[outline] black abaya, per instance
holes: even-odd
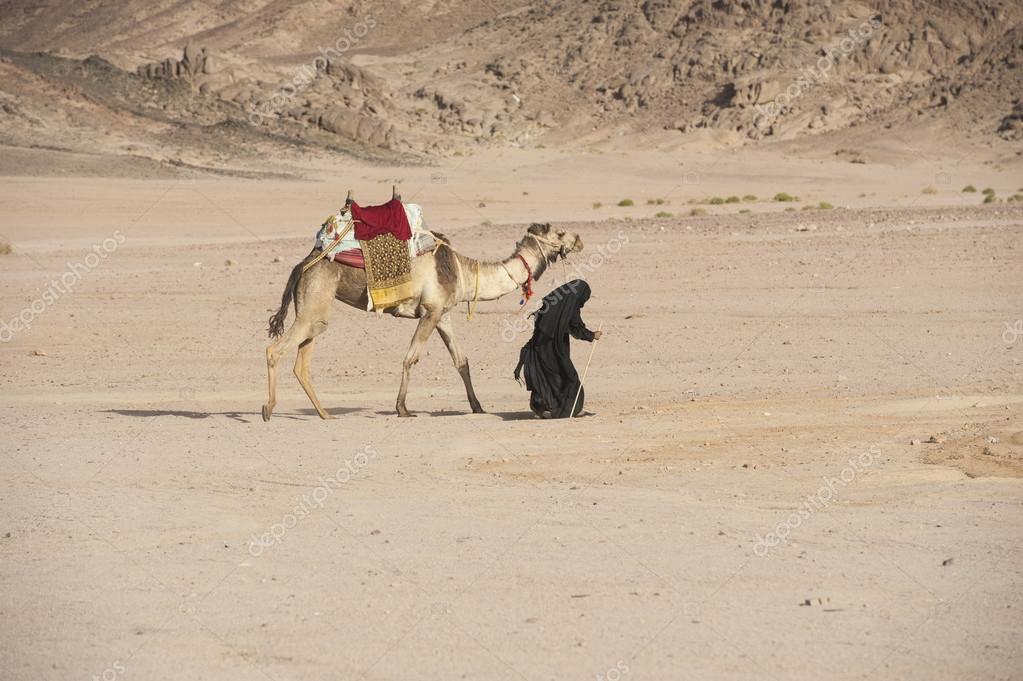
[[[559,418],[574,416],[582,411],[584,395],[580,390],[580,379],[570,357],[570,335],[580,340],[592,342],[595,335],[583,324],[580,311],[591,295],[589,285],[583,280],[574,280],[548,293],[541,307],[534,315],[536,317],[533,336],[521,349],[519,362],[515,370],[516,381],[524,368],[526,388],[531,392],[530,405],[535,414]],[[574,413],[570,413],[578,391],[579,397]]]

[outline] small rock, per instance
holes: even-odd
[[[991,444],[996,444],[999,442],[999,438],[994,436],[988,436],[987,441]]]
[[[911,438],[910,443],[911,446],[915,446],[921,444],[921,441],[917,439],[912,439]]]
[[[237,261],[233,259],[229,258],[229,259],[225,260],[225,266],[231,267],[237,265]]]
[[[274,263],[278,263],[283,262],[283,258],[280,256],[275,256],[272,261]]]
[[[40,349],[34,349],[31,354],[34,356],[42,357],[46,357],[48,353],[44,350]]]
[[[946,566],[950,565],[953,561],[953,558],[948,558],[944,560],[943,560],[941,564],[942,566]]]

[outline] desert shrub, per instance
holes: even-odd
[[[785,212],[792,212],[796,211],[796,208],[791,206],[785,208]]]
[[[756,202],[757,200],[757,195],[747,194],[742,197],[743,202]]]
[[[656,218],[670,218],[674,216],[671,212],[663,211],[658,211],[655,215]]]
[[[742,208],[744,209],[740,209],[739,212],[741,214],[747,214],[752,212],[751,210],[747,208]]]
[[[928,187],[924,187],[921,191],[923,194],[932,195],[937,193],[937,189],[932,186],[926,186]]]
[[[706,215],[707,213],[706,209],[701,208],[697,207],[690,210],[690,216],[697,217]]]
[[[961,191],[964,193],[974,193],[978,190],[971,184],[964,187]]]
[[[774,201],[779,202],[790,202],[797,201],[798,198],[785,192],[778,192],[773,198]]]
[[[818,205],[818,208],[824,210],[829,210],[834,208],[834,206],[830,203],[825,201],[821,201]]]
[[[1019,202],[1023,202],[1023,193],[1017,193],[1008,199],[1007,198],[1008,201]]]
[[[708,203],[712,205],[721,205],[725,203],[725,199],[721,197],[713,197],[709,199]]]
[[[726,203],[738,203],[741,201],[740,197],[732,195],[732,196],[727,197],[725,200]]]
[[[597,209],[601,208],[603,204],[600,202],[593,202],[592,207],[594,208],[592,209]]]
[[[985,194],[985,199],[984,197],[983,203],[987,204],[988,203],[993,203],[997,201],[996,194],[993,192]]]
[[[665,205],[665,199],[661,198],[650,198],[645,202],[649,205]]]
[[[617,205],[620,207],[630,207],[635,205],[632,199],[625,198],[619,201]]]
[[[982,191],[983,194],[988,195],[994,195],[996,191],[992,188],[988,187],[983,190]]]

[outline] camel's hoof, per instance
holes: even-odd
[[[399,410],[398,413],[399,418],[405,418],[416,417],[416,415],[411,413],[406,410],[403,411]]]
[[[262,405],[262,418],[265,423],[269,421],[272,413],[268,406],[269,405]]]
[[[472,413],[477,414],[485,414],[486,412],[481,406],[477,405],[472,408]]]

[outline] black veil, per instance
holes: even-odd
[[[527,389],[531,391],[531,407],[538,415],[548,411],[553,418],[568,417],[580,413],[585,396],[581,393],[573,415],[572,406],[580,387],[579,376],[571,360],[569,336],[592,342],[593,334],[582,321],[580,311],[592,294],[589,286],[584,280],[574,280],[555,289],[545,296],[542,305],[533,315],[535,319],[533,336],[520,351],[519,363],[514,371],[517,381],[524,368]]]

